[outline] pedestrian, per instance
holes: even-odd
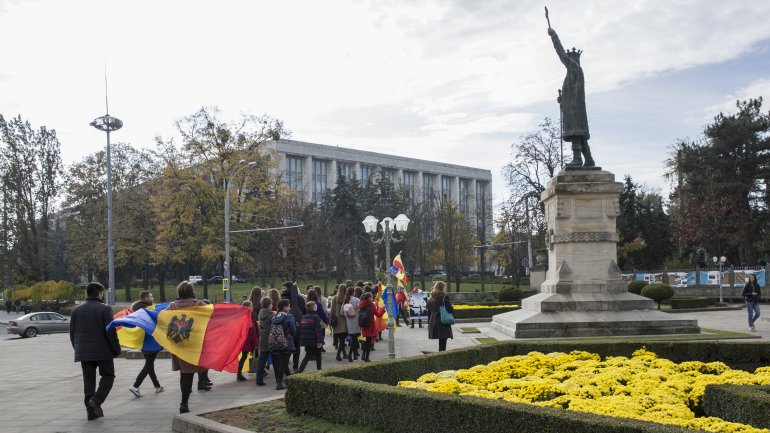
[[[434,285],[427,303],[428,319],[428,327],[429,339],[439,339],[439,351],[445,351],[448,338],[453,338],[453,334],[451,325],[446,325],[441,322],[440,315],[440,307],[444,306],[450,314],[453,310],[453,306],[445,289],[445,285],[443,281],[437,281]]]
[[[13,307],[13,304],[10,299],[7,299],[5,302],[6,311],[9,316]]]
[[[346,292],[341,311],[342,315],[345,319],[347,326],[347,336],[345,340],[349,340],[350,348],[347,358],[349,362],[353,362],[354,360],[359,358],[359,338],[361,331],[357,319],[358,309],[360,300],[355,293],[361,289],[356,289],[351,285],[346,288],[341,287],[340,290]]]
[[[347,357],[345,346],[346,337],[348,332],[347,326],[347,322],[341,314],[341,309],[344,304],[345,292],[342,285],[340,285],[335,296],[332,298],[330,311],[331,319],[331,330],[334,342],[337,349],[336,360],[341,361],[343,357]]]
[[[164,391],[164,387],[159,382],[154,368],[154,364],[159,350],[146,350],[142,349],[142,353],[145,361],[144,365],[129,390],[135,397],[142,397],[140,387],[144,379],[149,375],[155,389],[155,393],[159,393]],[[132,304],[131,309],[135,312],[148,307],[154,304],[153,294],[149,291],[142,291],[140,294],[140,299]]]
[[[415,320],[415,316],[417,317],[419,328],[423,328],[422,319],[424,312],[421,304],[417,309],[415,306],[411,305],[412,299],[410,299],[410,327],[414,329]],[[422,293],[422,291],[419,284],[415,284],[411,292],[412,296],[417,294]],[[419,299],[423,300],[426,298],[421,298]]]
[[[266,366],[270,353],[268,345],[268,341],[271,324],[272,319],[276,316],[272,309],[272,300],[268,297],[261,299],[261,308],[258,315],[258,320],[260,337],[258,346],[259,352],[257,363],[257,367],[256,386],[265,386],[264,379]]]
[[[259,345],[259,335],[257,329],[256,315],[252,307],[251,301],[245,300],[242,305],[250,309],[250,313],[251,323],[247,331],[247,335],[242,349],[236,378],[239,382],[248,380],[243,374],[243,370],[245,363],[249,356]]]
[[[396,295],[396,301],[399,309],[399,313],[396,317],[396,323],[397,327],[401,326],[399,323],[399,318],[403,319],[405,325],[409,324],[408,311],[408,297],[403,287],[399,286]]]
[[[277,312],[277,305],[281,298],[280,296],[280,292],[275,288],[271,288],[268,293],[268,295],[270,298],[272,302],[271,307],[273,312]]]
[[[322,354],[321,349],[324,345],[325,329],[321,318],[317,313],[318,307],[315,301],[307,301],[306,308],[307,313],[302,317],[300,334],[301,343],[305,348],[305,355],[300,365],[299,372],[303,372],[306,367],[309,360],[316,359],[316,366],[317,370],[321,370],[322,366]]]
[[[297,373],[298,371],[300,356],[300,328],[299,326],[303,315],[306,313],[305,308],[305,298],[299,294],[296,282],[287,281],[283,283],[283,289],[281,293],[281,299],[290,301],[290,312],[295,320],[295,332],[293,333],[295,353],[292,356],[293,373]]]
[[[18,298],[14,300],[15,313],[17,314],[19,313],[21,306],[21,302]]]
[[[761,292],[760,287],[756,280],[756,276],[754,274],[750,274],[744,288],[742,293],[747,305],[749,327],[751,332],[756,332],[755,322],[760,315],[760,308],[759,303],[761,296]]]
[[[206,390],[201,388],[201,381],[206,380],[205,373],[207,369],[196,366],[185,361],[172,354],[172,371],[180,371],[180,386],[182,398],[179,409],[180,413],[187,413],[190,411],[188,405],[190,396],[192,392],[192,384],[196,373],[199,373],[199,390]],[[178,298],[169,304],[167,310],[181,310],[197,306],[204,306],[206,303],[195,298],[194,289],[193,285],[187,281],[182,281],[177,287]]]
[[[377,322],[376,318],[382,317],[385,311],[383,307],[377,308],[372,302],[373,297],[371,292],[364,292],[359,304],[358,321],[362,336],[365,337],[362,350],[361,359],[365,362],[370,362],[370,355],[371,349],[378,332],[377,327]]]
[[[289,359],[296,351],[294,340],[294,335],[298,333],[294,316],[290,314],[290,302],[286,299],[281,299],[278,304],[278,312],[271,322],[271,333],[273,326],[279,326],[284,334],[286,342],[285,348],[281,349],[271,349],[271,354],[275,368],[276,384],[276,390],[282,390],[286,388],[283,382],[284,377],[289,374]]]
[[[84,392],[84,403],[86,407],[88,421],[105,416],[101,406],[106,399],[113,385],[115,377],[114,363],[113,359],[120,354],[121,350],[115,329],[106,331],[107,325],[114,320],[111,307],[104,304],[104,287],[96,282],[91,282],[86,287],[87,300],[73,310],[70,320],[70,339],[74,350],[75,362],[80,362],[83,374]],[[98,389],[96,385],[96,376],[97,368],[100,376]]]
[[[327,314],[318,296],[318,292],[314,289],[309,290],[305,300],[308,302],[313,302],[316,306],[316,313],[320,318],[324,325],[329,325],[329,319]]]

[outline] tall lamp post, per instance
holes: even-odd
[[[113,207],[112,203],[111,162],[110,132],[119,130],[123,126],[123,122],[118,118],[111,116],[107,113],[106,115],[95,119],[89,125],[99,130],[106,132],[107,141],[106,142],[106,162],[107,184],[107,215],[108,219],[107,223],[108,237],[108,282],[107,305],[114,305],[115,301],[114,250],[112,211]]]
[[[227,180],[225,198],[225,214],[224,218],[225,228],[225,259],[223,273],[223,287],[225,302],[232,302],[232,296],[230,288],[230,278],[231,274],[230,267],[230,197],[229,193],[230,187],[235,176],[242,170],[248,167],[252,167],[256,165],[256,162],[248,162],[242,158]]]
[[[724,264],[726,261],[726,257],[724,256],[718,257],[714,256],[712,259],[714,263],[719,265],[719,282],[718,280],[719,288],[719,294],[720,296],[719,303],[722,304],[724,303],[723,298],[722,274],[722,268]]]
[[[376,244],[381,244],[384,240],[386,249],[386,262],[387,276],[386,285],[390,288],[390,292],[394,297],[395,295],[391,285],[391,263],[390,246],[391,242],[397,243],[403,240],[403,235],[407,230],[408,225],[410,221],[404,214],[400,214],[394,219],[387,217],[380,222],[383,232],[381,237],[377,240],[377,226],[378,220],[374,217],[370,215],[366,217],[363,223],[366,233],[370,236],[370,240]],[[388,359],[396,359],[395,349],[394,330],[395,318],[393,313],[389,311],[388,318]],[[398,237],[394,231],[400,233]],[[386,305],[388,301],[385,299]]]

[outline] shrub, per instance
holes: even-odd
[[[706,416],[718,417],[728,421],[746,424],[759,428],[770,429],[770,386],[752,386],[727,384],[729,385],[713,385],[707,386],[702,401],[702,408]]]
[[[660,303],[665,300],[672,298],[674,294],[674,290],[671,286],[664,284],[651,284],[643,287],[641,291],[641,295],[648,298],[654,300],[658,305],[658,309],[660,309]]]
[[[712,305],[716,302],[714,298],[704,297],[675,297],[671,299],[671,305],[672,309],[689,309],[706,308]]]
[[[517,301],[522,300],[522,293],[520,289],[516,288],[505,288],[499,292],[498,296],[498,300],[502,302]]]
[[[648,285],[648,281],[632,281],[628,283],[628,292],[638,295],[641,295],[641,292],[644,287]]]
[[[13,300],[19,299],[23,302],[30,301],[33,308],[37,308],[41,300],[51,301],[55,300],[64,301],[79,299],[83,297],[83,289],[68,281],[56,281],[51,280],[47,281],[35,283],[29,287],[19,285],[13,287],[10,291],[10,298]]]

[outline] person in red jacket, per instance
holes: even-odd
[[[396,317],[396,326],[401,327],[399,322],[399,318],[403,318],[405,325],[409,323],[408,314],[408,297],[403,287],[399,286],[396,295],[396,301],[399,309],[399,313]]]
[[[361,359],[365,362],[370,362],[370,353],[372,345],[378,333],[376,318],[382,317],[385,311],[384,307],[377,308],[372,302],[373,297],[371,292],[367,292],[362,295],[362,299],[359,305],[359,324],[361,328],[361,335],[366,338],[363,344]],[[367,326],[362,326],[362,318],[368,315],[361,312],[367,309],[369,318]]]

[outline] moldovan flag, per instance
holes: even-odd
[[[391,269],[391,274],[395,275],[397,279],[402,287],[406,288],[408,283],[408,276],[401,260],[400,253],[393,259],[393,263]]]
[[[159,351],[163,349],[152,336],[153,335],[146,333],[140,326],[132,327],[116,326],[117,335],[121,346],[124,347],[149,351]],[[147,307],[148,310],[161,311],[167,308],[170,303],[154,304]],[[125,309],[113,315],[115,320],[125,317],[135,312],[130,309]],[[153,320],[143,316],[145,320]]]
[[[228,304],[214,304],[177,310],[154,311],[145,309],[132,313],[109,324],[108,328],[116,326],[139,327],[149,334],[164,348],[177,357],[193,365],[221,371],[237,372],[238,358],[245,341],[251,321],[249,308],[240,305]]]

